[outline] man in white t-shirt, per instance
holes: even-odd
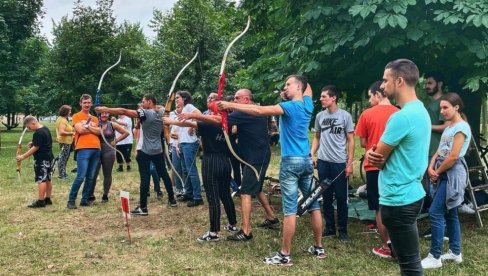
[[[127,166],[127,171],[131,171],[130,161],[131,163],[131,154],[133,141],[132,126],[132,119],[127,116],[123,115],[119,115],[116,121],[119,124],[124,127],[124,129],[130,134],[125,139],[121,140],[116,144],[116,149],[120,152],[116,152],[116,156],[117,162],[119,166],[117,170],[119,172],[123,172],[123,165],[124,159]],[[115,134],[117,139],[121,134],[116,131]],[[121,153],[123,154],[123,159],[120,154]]]

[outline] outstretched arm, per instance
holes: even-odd
[[[251,115],[258,116],[281,116],[284,112],[280,105],[266,106],[261,106],[249,104],[241,104],[222,101],[218,103],[219,110],[224,110],[228,109],[240,111]]]
[[[138,117],[137,111],[123,108],[111,108],[103,106],[98,106],[100,107],[95,107],[95,111],[98,113],[106,112],[111,114],[118,115],[125,115],[129,117],[136,118]]]
[[[165,125],[175,125],[183,127],[188,127],[197,128],[197,123],[192,121],[181,121],[170,119],[166,117],[164,117],[163,120]]]
[[[182,121],[195,119],[193,120],[196,120],[201,121],[212,124],[221,124],[221,116],[213,115],[204,115],[200,113],[193,113],[195,112],[188,113],[184,112],[186,113],[182,113],[177,116],[178,120]]]

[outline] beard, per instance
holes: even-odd
[[[430,96],[434,95],[439,89],[439,87],[437,83],[436,84],[432,90],[428,90],[427,88],[426,93]]]
[[[386,90],[385,93],[386,97],[391,101],[395,100],[396,98],[397,93],[396,90],[394,90],[390,93],[386,93]]]

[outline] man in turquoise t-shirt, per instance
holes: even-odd
[[[280,179],[284,217],[283,226],[283,234],[281,250],[264,259],[265,264],[288,266],[292,265],[290,254],[292,241],[296,226],[296,216],[298,205],[298,188],[306,197],[312,190],[311,184],[313,173],[313,169],[308,136],[308,128],[313,110],[312,91],[303,76],[291,75],[286,80],[284,90],[281,94],[282,99],[289,100],[273,106],[263,106],[222,102],[217,103],[220,109],[231,109],[257,116],[280,116],[280,122],[281,134],[280,138],[281,154]],[[308,252],[319,258],[325,258],[325,251],[322,245],[322,218],[319,204],[315,201],[308,209],[311,215],[311,221],[314,237],[314,244],[308,248]]]
[[[387,123],[385,130],[377,146],[367,151],[366,156],[371,164],[380,169],[379,180],[380,210],[383,222],[389,233],[393,248],[398,259],[402,275],[422,275],[422,267],[420,261],[418,231],[416,221],[417,216],[421,209],[425,194],[421,181],[428,164],[427,158],[429,145],[426,141],[430,141],[431,123],[428,113],[421,101],[417,98],[415,88],[419,78],[419,72],[417,67],[411,60],[399,59],[386,64],[381,87],[390,100],[394,99],[403,108],[391,116]]]

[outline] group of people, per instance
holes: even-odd
[[[419,79],[419,70],[411,60],[399,59],[386,64],[382,81],[374,82],[368,90],[369,101],[372,107],[361,114],[355,128],[350,114],[338,106],[340,91],[331,84],[321,89],[320,99],[323,109],[315,118],[315,134],[310,146],[308,133],[313,111],[312,89],[303,76],[293,75],[287,77],[281,95],[283,101],[276,105],[262,106],[254,104],[252,92],[248,89],[239,89],[235,94],[233,102],[219,100],[216,93],[211,93],[207,100],[208,111],[201,113],[191,102],[191,94],[186,91],[176,92],[175,110],[167,117],[153,95],[145,95],[138,110],[98,106],[94,110],[102,116],[100,126],[97,118],[89,114],[92,103],[90,95],[83,95],[80,100],[81,111],[73,116],[72,126],[68,124],[57,132],[63,161],[70,141],[62,138],[74,134],[78,171],[69,193],[68,208],[76,208],[75,201],[81,184],[85,179],[80,206],[89,206],[93,195],[97,166],[104,166],[104,192],[102,200],[106,199],[111,182],[105,183],[105,175],[114,163],[114,149],[106,148],[102,133],[109,138],[115,130],[121,135],[108,143],[125,139],[127,131],[117,123],[109,123],[108,114],[121,115],[137,119],[140,125],[136,159],[138,163],[141,184],[139,205],[130,212],[135,215],[148,215],[147,201],[151,166],[155,168],[158,178],[162,178],[168,195],[168,204],[174,208],[177,196],[191,208],[203,204],[198,173],[195,162],[201,139],[203,153],[201,175],[208,205],[210,224],[209,230],[197,239],[200,243],[220,240],[221,202],[229,222],[222,228],[233,233],[226,238],[232,241],[248,241],[253,239],[251,223],[252,197],[257,197],[264,209],[265,219],[257,227],[276,228],[281,224],[261,188],[271,156],[267,116],[279,116],[281,157],[279,177],[282,196],[283,222],[281,249],[263,259],[266,264],[292,266],[291,254],[292,242],[295,233],[299,192],[307,197],[313,189],[314,166],[318,170],[319,181],[330,179],[331,185],[324,191],[322,210],[316,200],[308,208],[314,241],[307,251],[317,258],[326,258],[326,253],[322,241],[323,237],[336,236],[341,240],[348,240],[348,177],[352,174],[354,159],[354,134],[359,135],[361,147],[365,148],[368,203],[369,208],[376,211],[376,221],[382,244],[371,251],[378,256],[397,259],[403,275],[422,275],[422,269],[440,267],[446,259],[462,263],[460,229],[456,208],[462,203],[467,179],[467,167],[463,158],[471,138],[470,127],[462,116],[463,102],[455,92],[442,95],[442,83],[427,74],[427,91],[434,96],[438,110],[430,113],[417,97],[415,89]],[[46,175],[52,159],[50,133],[30,115],[24,121],[25,126],[35,132],[30,150],[16,159],[21,160],[34,153],[36,180],[39,184],[39,198],[35,204],[50,204],[51,179]],[[432,246],[427,258],[420,260],[419,240],[416,219],[422,207],[426,191],[432,202],[429,211],[432,228]],[[237,217],[230,186],[233,177],[240,180],[239,194],[241,201],[241,228],[237,227]],[[170,177],[165,164],[163,130],[167,126],[170,131],[169,147],[172,172]],[[429,154],[431,132],[442,133],[436,149]],[[445,254],[441,254],[445,225],[449,239],[449,251]],[[232,175],[234,158],[243,161],[242,172]],[[335,220],[333,202],[337,201],[337,224]],[[426,188],[421,184],[425,174],[429,180]],[[231,133],[223,131],[226,119]],[[234,157],[233,147],[237,147],[238,156]],[[63,116],[69,115],[69,110],[63,110]],[[392,99],[398,106],[392,105]]]

